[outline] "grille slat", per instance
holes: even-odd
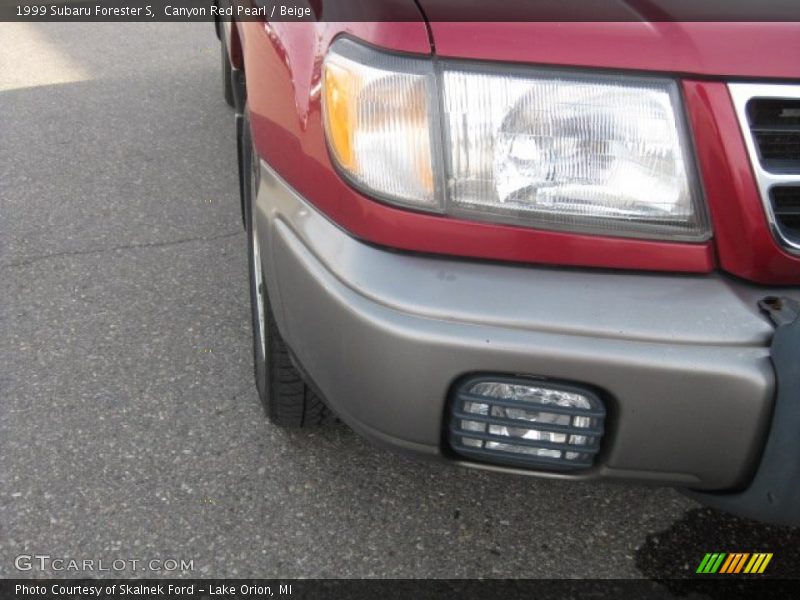
[[[520,421],[513,419],[506,419],[499,417],[493,417],[481,415],[455,410],[452,415],[457,419],[464,420],[470,420],[483,423],[489,423],[514,427],[520,427]],[[537,423],[535,427],[539,430],[555,433],[563,433],[570,434],[576,432],[573,426],[561,425],[546,423]],[[581,430],[583,435],[592,436],[597,436],[602,435],[603,431],[601,428],[582,428]]]
[[[793,254],[800,255],[800,84],[758,84],[734,83],[729,86],[743,132],[772,234],[784,249]]]
[[[491,402],[495,405],[510,408],[530,408],[530,404],[523,401],[515,400],[504,398],[493,398]],[[548,406],[548,412],[558,414],[571,415],[575,414],[575,409],[556,406]],[[479,403],[486,402],[485,396],[463,392],[459,395],[462,399]],[[605,415],[605,410],[582,410],[580,414],[585,416],[596,417],[601,417]]]
[[[747,105],[748,123],[753,134],[761,164],[769,171],[780,173],[793,173],[800,172],[800,99],[780,98],[752,98]]]
[[[505,444],[513,443],[515,445],[533,448],[539,448],[551,450],[568,451],[595,454],[599,451],[599,443],[595,442],[590,445],[583,445],[579,446],[566,442],[562,443],[539,440],[515,439],[511,440],[508,436],[504,436],[484,433],[461,429],[455,425],[451,427],[451,434],[487,441],[497,442]],[[519,422],[515,427],[520,427]]]
[[[800,168],[800,132],[754,131],[756,141],[758,145],[761,158],[765,165],[776,170],[788,170]],[[785,165],[779,161],[786,161]]]
[[[781,228],[783,234],[792,239],[796,239],[800,240],[800,186],[780,186],[771,189],[771,201],[776,220]]]
[[[511,466],[531,466],[519,460],[519,456],[513,453],[496,450],[486,450],[479,448],[473,448],[469,449],[469,457],[479,459],[485,462],[507,464]],[[544,457],[537,457],[537,466],[544,469],[563,470],[564,460]],[[572,469],[586,469],[593,466],[593,461],[590,459],[577,459],[569,464]]]
[[[788,97],[755,98],[748,103],[747,111],[750,124],[756,131],[760,128],[767,128],[800,127],[800,99]]]

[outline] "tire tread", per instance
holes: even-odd
[[[266,356],[262,361],[258,334],[257,312],[255,305],[251,306],[253,341],[254,373],[259,396],[270,421],[278,426],[288,428],[309,428],[336,422],[336,416],[327,406],[319,395],[312,389],[292,362],[292,355],[280,332],[267,294],[265,294],[264,305]],[[249,178],[242,181],[242,189],[245,196],[245,221],[249,239],[253,220],[249,171],[253,150],[250,128],[249,112],[245,109],[241,140],[242,166],[239,176]],[[252,272],[253,250],[248,240],[251,303],[256,302]]]

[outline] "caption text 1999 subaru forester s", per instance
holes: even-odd
[[[800,525],[800,22],[536,22],[535,1],[518,22],[489,22],[492,2],[460,2],[476,22],[448,22],[451,0],[402,0],[371,4],[380,17],[371,22],[294,22],[224,19],[219,22],[225,97],[237,112],[242,209],[248,236],[256,383],[271,421],[282,426],[314,426],[334,414],[378,444],[473,467],[565,479],[618,478],[678,486],[706,504],[767,521]],[[311,2],[322,12],[330,2]]]

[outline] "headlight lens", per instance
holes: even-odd
[[[327,137],[336,163],[355,184],[382,200],[471,219],[496,221],[539,228],[608,235],[692,241],[708,239],[709,228],[697,181],[676,81],[661,78],[601,75],[505,66],[465,68],[460,62],[439,62],[438,82],[431,61],[398,57],[369,50],[347,39],[335,43],[324,64],[324,112]]]
[[[441,209],[441,195],[435,176],[433,149],[438,134],[432,126],[435,97],[433,68],[428,62],[381,54],[344,40],[336,43],[335,48],[327,57],[323,66],[323,108],[325,129],[329,145],[338,165],[355,184],[380,198],[394,203],[431,210]]]

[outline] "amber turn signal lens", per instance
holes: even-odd
[[[355,163],[353,151],[352,127],[354,119],[353,100],[354,96],[353,89],[357,87],[357,82],[353,81],[354,74],[334,64],[327,63],[324,70],[324,104],[326,108],[325,118],[328,134],[329,143],[337,161],[342,168],[351,172],[355,170]]]
[[[391,203],[432,211],[441,211],[441,197],[433,158],[441,153],[434,149],[439,132],[431,116],[435,111],[436,96],[432,64],[428,60],[394,56],[376,52],[347,40],[340,40],[334,44],[323,65],[323,113],[326,137],[333,161],[351,182],[368,194]]]

